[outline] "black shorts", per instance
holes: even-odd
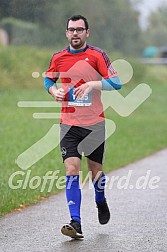
[[[84,156],[85,156],[91,160],[101,164],[103,163],[103,159],[105,142],[105,123],[104,121],[97,124],[89,126],[85,126],[81,127],[77,126],[71,126],[64,124],[60,124],[60,145],[62,157],[64,163],[64,160],[70,157],[77,157],[81,159],[84,152]]]

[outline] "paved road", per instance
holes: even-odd
[[[97,211],[94,201],[94,191],[89,189],[88,184],[83,188],[82,214],[83,230],[86,239],[80,241],[76,240],[72,240],[60,234],[60,229],[63,223],[69,220],[64,192],[45,200],[34,206],[26,208],[21,212],[16,212],[8,215],[0,219],[0,252],[50,252],[83,251],[87,252],[91,251],[124,252],[128,251],[133,252],[166,252],[167,250],[167,149],[159,152],[151,156],[110,173],[110,180],[108,184],[106,193],[111,212],[111,220],[108,225],[101,226],[97,220]],[[130,182],[127,189],[120,188],[127,186],[128,177],[131,172]],[[143,180],[140,176],[144,176],[148,180],[147,187]],[[121,178],[112,184],[112,179],[117,177]],[[146,189],[139,189],[141,185],[146,186]],[[158,188],[150,189],[151,185]]]

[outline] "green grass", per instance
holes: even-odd
[[[21,188],[16,190],[10,189],[8,182],[10,177],[14,172],[21,171],[25,172],[25,175],[17,175],[14,181],[15,186],[20,181],[25,181],[25,177],[27,172],[20,169],[15,163],[16,157],[45,135],[54,123],[59,122],[55,120],[38,120],[32,118],[33,112],[55,112],[55,108],[17,108],[17,101],[52,101],[52,97],[47,94],[43,88],[43,78],[34,79],[30,76],[33,71],[38,71],[41,73],[46,70],[52,52],[43,51],[30,48],[25,49],[15,48],[10,48],[0,51],[1,80],[0,97],[0,106],[1,110],[0,117],[1,122],[0,137],[0,216],[17,208],[23,205],[29,205],[37,202],[43,197],[47,197],[58,192],[55,182],[51,192],[48,191],[49,182],[43,192],[41,192],[41,186],[33,190],[29,188],[29,183],[26,189]],[[135,62],[136,65],[134,73],[134,77],[128,85],[125,85],[121,92],[124,95],[128,94],[133,88],[141,82],[149,84],[152,89],[152,94],[133,114],[128,117],[121,117],[111,109],[106,110],[106,116],[111,119],[116,123],[117,127],[115,132],[107,141],[104,169],[105,173],[135,161],[166,147],[167,145],[167,101],[166,97],[167,89],[167,85],[166,81],[167,77],[166,68],[163,66],[141,66]],[[28,169],[31,173],[29,181],[35,176],[43,177],[49,171],[60,170],[59,176],[65,175],[65,171],[61,159],[59,148],[56,148],[38,162]],[[82,167],[85,176],[87,171],[85,158],[83,161]]]

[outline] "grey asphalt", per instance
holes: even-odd
[[[43,201],[33,206],[24,209],[20,212],[15,212],[0,219],[0,252],[41,252],[46,251],[50,252],[81,251],[99,251],[124,252],[128,251],[137,252],[143,252],[147,251],[152,252],[167,252],[167,149],[166,149],[127,166],[119,169],[108,174],[110,180],[107,184],[106,195],[111,212],[111,221],[106,225],[99,225],[97,218],[97,211],[94,201],[94,190],[89,188],[88,182],[83,188],[82,193],[82,227],[85,238],[82,240],[72,240],[60,233],[60,229],[63,223],[68,222],[69,216],[64,191]],[[127,177],[131,172],[131,177],[127,189],[120,188],[127,185]],[[112,184],[112,179],[117,177],[121,178]],[[145,186],[145,189],[140,189],[139,186]],[[158,188],[151,189],[151,185]],[[140,176],[145,176],[145,185],[144,178]]]

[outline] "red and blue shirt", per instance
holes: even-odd
[[[53,55],[51,60],[50,65],[46,73],[46,77],[49,78],[55,82],[60,78],[62,83],[62,87],[65,92],[65,99],[62,103],[61,118],[60,122],[69,125],[82,126],[86,126],[95,124],[100,122],[104,120],[104,116],[103,107],[101,100],[101,91],[99,90],[93,89],[86,98],[76,101],[73,98],[73,89],[89,81],[97,81],[112,78],[119,74],[114,70],[108,57],[106,53],[100,49],[92,46],[88,45],[82,50],[78,50],[76,51],[70,50],[70,46],[61,51],[57,52]]]

